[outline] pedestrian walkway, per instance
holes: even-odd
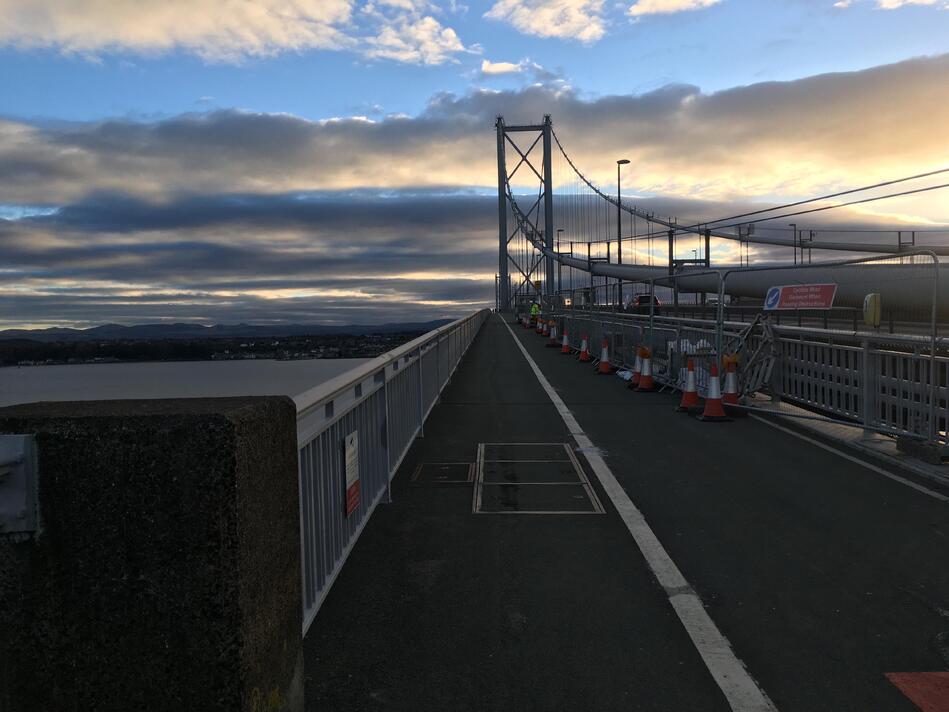
[[[514,334],[596,449],[580,447],[501,318],[492,316],[475,341],[393,482],[393,502],[376,510],[305,639],[308,710],[716,710],[733,708],[674,607],[633,537],[589,460],[602,463],[639,510],[720,631],[779,710],[916,710],[885,673],[946,671],[939,635],[949,629],[949,577],[944,563],[949,540],[949,508],[940,501],[752,419],[729,423],[701,423],[674,410],[679,399],[667,393],[632,393],[616,377],[595,375],[592,367],[544,346],[546,340],[515,325]]]

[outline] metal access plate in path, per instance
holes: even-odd
[[[475,484],[473,496],[472,512],[478,514],[603,514],[604,509],[571,448],[566,443],[481,443],[478,449],[478,458],[475,464]]]
[[[473,482],[474,463],[467,462],[445,463],[429,463],[425,462],[418,465],[413,473],[411,480],[413,485],[463,484]]]

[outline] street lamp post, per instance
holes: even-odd
[[[797,265],[797,247],[798,243],[797,236],[797,223],[792,223],[788,226],[792,227],[793,233],[792,241],[793,251],[793,256],[794,264]]]
[[[556,245],[556,250],[558,254],[558,260],[557,264],[558,270],[558,276],[557,280],[558,292],[562,292],[562,262],[560,261],[561,241],[561,236],[565,229],[556,229],[557,238]]]
[[[622,213],[621,204],[621,167],[630,163],[629,159],[619,159],[617,162],[617,239],[618,243],[617,248],[617,256],[618,264],[622,264],[622,221],[621,217]],[[618,279],[619,291],[618,299],[620,308],[623,308],[623,286],[622,279]]]

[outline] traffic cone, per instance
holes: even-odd
[[[605,336],[602,341],[601,350],[601,355],[598,366],[598,375],[608,375],[612,373],[612,368],[610,362],[608,341]]]
[[[543,334],[543,320],[538,316],[535,321],[535,330],[537,334]]]
[[[713,363],[710,368],[708,391],[704,411],[697,419],[704,421],[719,422],[732,420],[724,412],[717,364]]]
[[[725,405],[739,405],[738,381],[735,362],[732,360],[728,360],[727,365],[724,391],[722,400]]]
[[[547,320],[543,320],[542,324],[541,335],[545,337],[549,336],[549,324]]]
[[[550,324],[549,335],[549,339],[546,345],[547,348],[555,348],[561,345],[558,343],[557,334],[557,329],[555,321],[551,320]]]
[[[627,388],[633,390],[637,389],[641,381],[642,361],[641,356],[642,347],[638,347],[636,350],[636,357],[632,373],[632,377]]]
[[[561,354],[571,354],[571,349],[569,343],[568,332],[566,328],[564,330],[561,349]]]
[[[696,378],[693,361],[690,357],[687,362],[687,374],[686,385],[679,405],[676,410],[679,412],[688,412],[690,408],[699,406],[699,398],[697,390]]]
[[[642,392],[646,392],[654,390],[654,382],[651,365],[651,350],[647,347],[641,348],[642,356],[641,372],[638,386],[636,390]]]
[[[579,362],[590,362],[592,359],[588,349],[588,338],[586,334],[583,334],[581,341],[581,346],[579,358]]]

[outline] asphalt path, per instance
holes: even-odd
[[[393,503],[377,508],[306,637],[307,707],[312,710],[714,710],[731,708],[698,642],[657,577],[596,471],[513,339],[508,327],[496,315],[483,327],[393,481]],[[885,677],[885,673],[944,671],[949,612],[949,505],[754,419],[706,424],[674,411],[674,395],[630,392],[616,376],[596,376],[591,368],[550,348],[531,331],[513,327],[517,337],[648,526],[751,678],[780,710],[916,710],[915,706]],[[498,443],[566,443],[582,469],[580,474],[567,462],[526,463],[519,460],[559,458],[551,448],[497,447]],[[478,464],[481,443],[483,484],[439,481],[439,477],[460,478],[466,467],[439,463]]]

